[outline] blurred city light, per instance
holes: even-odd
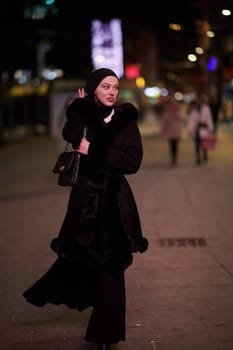
[[[226,16],[230,16],[231,15],[231,11],[227,9],[224,9],[221,11],[222,15]]]
[[[174,98],[178,101],[182,101],[183,99],[183,93],[178,91],[174,93]]]
[[[167,88],[161,88],[160,91],[161,96],[165,97],[168,96],[169,93]]]
[[[137,64],[129,64],[127,65],[126,66],[125,71],[125,75],[126,79],[134,79],[140,76],[140,69]]]
[[[218,61],[216,57],[214,56],[210,56],[208,62],[207,67],[209,72],[210,71],[216,71],[218,65]]]
[[[51,68],[44,68],[41,72],[41,76],[45,79],[49,80],[53,80],[59,78],[61,78],[64,74],[64,73],[61,69]]]
[[[196,53],[200,55],[204,53],[204,52],[203,48],[199,47],[196,47],[195,50]]]
[[[188,57],[187,57],[190,62],[196,62],[197,60],[197,56],[194,54],[188,54]]]
[[[47,5],[51,5],[54,4],[55,1],[53,0],[45,0],[45,4]]]
[[[215,33],[213,31],[209,30],[206,32],[206,36],[209,38],[211,38],[215,37]]]
[[[175,31],[179,31],[183,29],[183,26],[179,24],[175,23],[170,23],[169,26],[170,29]]]
[[[21,69],[14,71],[14,79],[21,85],[26,83],[30,81],[31,79],[31,71],[29,70],[19,70]]]
[[[59,12],[59,8],[55,6],[55,1],[53,0],[47,0],[43,1],[38,1],[37,3],[30,5],[26,5],[24,9],[24,18],[27,19],[37,20],[41,20],[45,19],[48,15],[57,15]]]
[[[120,79],[124,75],[123,52],[122,36],[121,21],[118,19],[113,19],[106,23],[104,23],[98,19],[94,19],[91,24],[91,51],[92,62],[95,69],[104,66],[113,69],[117,74]]]
[[[145,86],[145,79],[144,78],[140,76],[141,77],[137,77],[136,80],[136,86],[139,88],[144,88]]]
[[[158,98],[160,95],[160,89],[157,87],[148,87],[144,89],[144,92],[145,96],[149,97]]]

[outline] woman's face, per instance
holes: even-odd
[[[118,97],[119,91],[119,82],[117,78],[113,76],[107,76],[100,82],[95,91],[95,95],[98,101],[105,106],[111,107],[112,106],[116,103]]]

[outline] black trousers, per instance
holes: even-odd
[[[195,146],[196,162],[197,164],[201,164],[203,162],[201,161],[207,162],[208,160],[208,153],[206,149],[201,149],[201,140],[199,132],[199,129],[197,129],[194,142],[195,142]]]
[[[51,303],[55,305],[64,304],[73,309],[77,309],[80,311],[92,306],[93,310],[87,328],[85,338],[87,341],[101,344],[113,344],[125,339],[125,313],[126,307],[124,270],[120,269],[108,269],[102,266],[97,270],[83,267],[63,259],[57,259],[46,273],[29,288],[23,294],[27,301],[36,306],[42,307],[47,303]]]
[[[179,143],[179,139],[175,138],[173,139],[169,139],[169,149],[170,157],[172,164],[176,164],[178,159],[178,151]]]
[[[93,308],[86,332],[85,340],[99,344],[113,344],[125,339],[125,315],[126,311],[125,288],[125,279],[123,270],[111,271],[104,268],[101,268],[98,273],[97,280],[96,297]]]

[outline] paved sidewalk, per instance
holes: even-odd
[[[127,340],[113,347],[113,350],[233,350],[233,132],[227,126],[220,126],[217,149],[210,153],[210,162],[202,166],[195,166],[192,141],[185,137],[181,140],[179,164],[175,168],[169,165],[167,145],[156,132],[152,132],[149,125],[141,127],[143,136],[144,157],[141,169],[137,174],[129,177],[138,203],[144,233],[149,238],[150,246],[146,253],[135,255],[134,264],[126,271],[127,303]],[[80,313],[62,306],[47,305],[40,309],[26,303],[22,296],[22,291],[35,281],[50,265],[56,257],[49,247],[50,241],[57,233],[62,222],[67,205],[68,191],[56,185],[56,177],[51,170],[57,155],[58,147],[56,140],[43,136],[0,147],[1,170],[0,175],[1,190],[0,195],[0,260],[0,346],[1,350],[92,350],[90,345],[82,342],[90,310]]]

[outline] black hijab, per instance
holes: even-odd
[[[119,79],[115,72],[112,70],[108,68],[101,68],[94,70],[89,76],[86,84],[86,88],[87,98],[91,103],[93,108],[93,111],[99,119],[103,119],[109,115],[113,109],[113,106],[110,107],[102,105],[96,98],[95,94],[95,90],[102,80],[108,76],[113,76]]]

